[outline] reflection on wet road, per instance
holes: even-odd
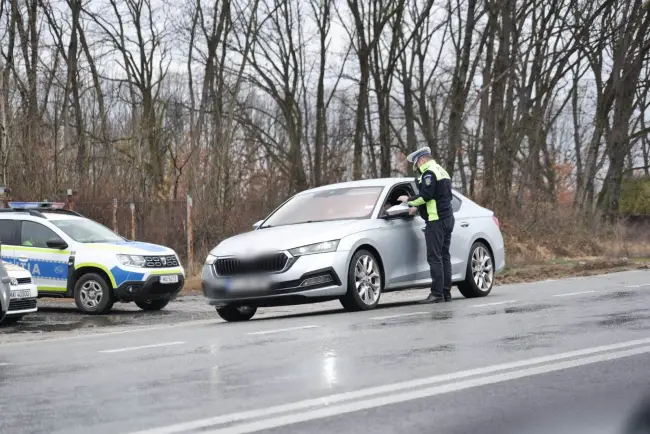
[[[146,432],[150,434],[211,432],[328,433],[334,432],[413,433],[448,432],[602,432],[630,412],[649,389],[650,337],[650,289],[643,286],[650,278],[648,271],[526,285],[499,287],[486,299],[470,300],[456,297],[451,304],[425,306],[414,304],[424,293],[385,294],[381,310],[347,314],[333,304],[272,310],[247,323],[222,323],[199,298],[173,303],[157,316],[126,307],[108,316],[83,317],[71,309],[48,307],[17,327],[0,331],[0,395],[11,403],[3,408],[3,432],[119,433]],[[39,418],[27,417],[24,408],[30,408]],[[531,423],[531,430],[521,430],[524,423]],[[585,414],[578,422],[572,414]]]

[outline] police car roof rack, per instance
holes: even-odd
[[[74,211],[63,209],[64,203],[54,203],[45,201],[43,202],[9,202],[8,204],[9,208],[0,210],[1,211],[26,212],[33,216],[44,218],[48,218],[42,213],[44,212],[71,215],[82,217],[82,215]]]

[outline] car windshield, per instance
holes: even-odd
[[[268,219],[260,228],[313,222],[352,219],[365,219],[370,217],[383,187],[353,187],[351,188],[336,188],[300,194],[293,197],[268,218]]]
[[[124,239],[106,227],[91,220],[76,219],[74,220],[53,220],[52,223],[75,241],[83,243],[92,243],[109,242],[124,241]]]

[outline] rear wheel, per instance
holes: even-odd
[[[250,306],[228,306],[220,308],[215,308],[219,316],[226,321],[231,322],[237,322],[248,321],[256,314],[257,308]]]
[[[74,296],[77,307],[86,314],[104,314],[110,311],[114,303],[112,290],[104,278],[96,273],[89,273],[81,276],[75,286]]]
[[[383,286],[381,271],[380,266],[378,261],[372,253],[366,250],[359,250],[351,259],[348,272],[348,287],[346,295],[339,299],[344,308],[351,311],[358,311],[374,309],[378,304]]]
[[[469,298],[483,297],[488,295],[491,291],[493,287],[495,274],[494,267],[494,259],[488,248],[484,243],[479,241],[473,244],[470,252],[468,260],[465,280],[457,285],[459,290],[464,297]]]
[[[156,299],[152,300],[135,302],[136,305],[145,311],[158,311],[162,309],[167,306],[170,301],[169,299]]]

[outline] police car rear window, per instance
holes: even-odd
[[[16,220],[0,220],[0,243],[10,245],[18,245],[20,238],[20,221]]]

